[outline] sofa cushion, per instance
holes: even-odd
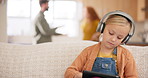
[[[143,47],[141,46],[129,46],[125,45],[127,46],[122,46],[128,49],[129,51],[130,49],[130,51],[134,57],[136,64],[138,72],[139,78],[147,78],[148,76],[147,74],[146,76],[147,73],[145,72],[148,72],[148,46]]]
[[[95,42],[83,41],[73,42],[48,43],[41,44],[35,45],[18,45],[12,44],[0,43],[0,78],[64,78],[64,74],[66,69],[74,60],[79,53],[85,48],[91,45],[96,44]],[[139,75],[139,78],[145,78],[147,77],[146,72],[148,72],[148,60],[148,47],[132,46],[122,46],[128,48],[132,53],[135,58]]]
[[[64,76],[63,77],[66,68],[68,67],[80,52],[86,47],[95,43],[93,42],[73,42],[69,43],[48,43],[36,45],[18,45],[1,43],[0,46],[0,78],[63,78]]]

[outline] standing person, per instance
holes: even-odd
[[[100,33],[95,34],[96,32],[97,27],[100,20],[100,19],[97,14],[95,10],[93,10],[95,9],[89,6],[86,6],[84,9],[84,15],[81,23],[81,27],[83,32],[83,40],[91,40],[96,41],[96,35],[100,35]]]
[[[54,35],[59,34],[54,31],[58,28],[51,29],[44,16],[44,12],[47,11],[48,11],[49,6],[48,5],[49,0],[39,0],[39,2],[41,9],[37,16],[36,17],[34,23],[35,32],[34,39],[36,44],[47,42],[51,42],[52,41],[52,37],[51,39],[52,35],[56,34]]]
[[[105,74],[114,75],[119,75],[120,77],[121,78],[138,78],[135,62],[133,57],[131,53],[125,48],[119,45],[122,43],[125,43],[133,36],[135,28],[134,22],[132,18],[127,14],[123,12],[119,11],[114,11],[105,15],[100,22],[99,27],[100,25],[99,31],[103,34],[102,37],[102,41],[92,46],[88,47],[82,51],[78,57],[75,60],[70,67],[68,67],[65,73],[65,78],[82,78],[82,73],[84,70],[97,72]]]

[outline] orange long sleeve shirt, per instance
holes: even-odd
[[[96,44],[92,46],[88,47],[81,52],[81,53],[75,60],[70,67],[68,67],[66,71],[64,76],[66,77],[64,78],[74,78],[75,75],[79,73],[82,73],[83,70],[91,71],[95,60],[99,51],[100,47],[100,45],[101,43],[97,44]],[[117,67],[120,78],[138,78],[138,74],[137,74],[135,62],[133,57],[129,51],[121,46],[118,46],[117,49]]]

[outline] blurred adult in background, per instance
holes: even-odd
[[[34,22],[34,29],[35,27],[34,31],[35,29],[34,39],[36,44],[47,42],[51,42],[52,41],[52,37],[51,39],[52,35],[57,35],[59,34],[54,31],[58,28],[51,29],[44,16],[44,12],[47,11],[48,11],[49,6],[48,5],[49,0],[39,0],[39,2],[41,9],[39,13],[37,15]]]
[[[98,41],[99,40],[100,32],[96,32],[97,27],[99,22],[100,22],[100,19],[97,14],[95,10],[93,10],[95,9],[89,6],[84,7],[84,11],[83,9],[84,13],[83,11],[84,15],[81,23],[81,27],[83,32],[83,40],[89,40]]]

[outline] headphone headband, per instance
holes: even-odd
[[[124,12],[117,10],[118,11],[113,11],[106,14],[104,16],[100,21],[100,23],[99,23],[96,31],[99,32],[103,33],[103,31],[105,27],[105,23],[107,19],[110,15],[117,15],[121,16],[125,18],[129,21],[131,22],[132,26],[132,28],[131,28],[133,32],[130,34],[128,34],[128,40],[124,40],[126,41],[125,44],[129,39],[129,38],[133,36],[135,31],[135,25],[134,21],[131,16]]]

